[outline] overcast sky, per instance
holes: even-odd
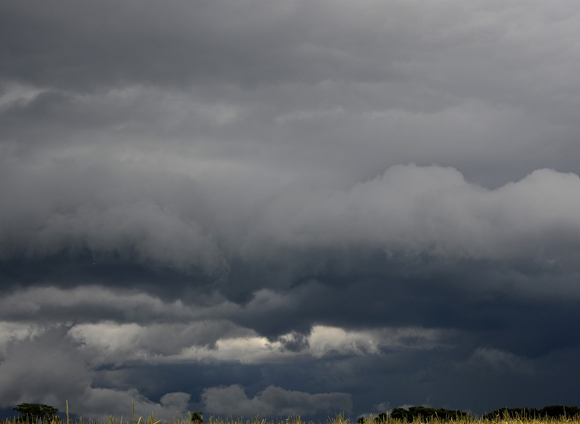
[[[45,403],[87,417],[130,416],[133,401],[138,414],[170,417],[196,410],[208,415],[325,418],[341,411],[352,418],[409,404],[468,410],[480,414],[497,408],[578,403],[580,367],[580,5],[577,0],[253,0],[25,1],[1,0],[0,5],[0,407],[9,409],[20,402]]]

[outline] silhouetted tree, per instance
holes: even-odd
[[[458,420],[462,418],[469,418],[470,414],[466,412],[458,410],[437,409],[420,406],[413,406],[408,409],[400,408],[396,408],[391,412],[390,417],[394,419],[398,419],[407,422],[411,422],[415,419],[427,420],[437,418],[447,421],[450,420]]]
[[[40,404],[22,403],[12,408],[20,414],[19,419],[35,422],[39,420],[52,420],[58,411],[58,409],[48,405]]]
[[[379,413],[377,417],[373,420],[378,424],[386,422],[388,419],[389,418],[387,413],[383,412],[384,413]]]
[[[539,412],[540,417],[557,418],[566,417],[571,418],[576,417],[580,415],[580,410],[578,407],[574,406],[551,405],[543,407]]]
[[[484,415],[482,418],[487,419],[507,418],[511,419],[536,418],[554,418],[556,419],[565,417],[572,418],[580,415],[580,409],[575,406],[552,405],[550,406],[546,406],[541,409],[531,408],[500,408]]]
[[[203,424],[204,422],[202,418],[202,414],[204,414],[200,411],[194,411],[189,413],[189,417],[190,421],[191,424]]]

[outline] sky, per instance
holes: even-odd
[[[293,415],[322,420],[341,412],[352,418],[413,404],[481,413],[505,406],[577,405],[580,394],[580,160],[580,4],[575,0],[431,0],[106,0],[4,1],[0,1],[0,404],[7,411],[20,402],[45,403],[84,417],[130,416],[133,402],[137,414],[169,418],[197,410],[209,415],[282,418]]]

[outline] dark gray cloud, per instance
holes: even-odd
[[[509,4],[489,2],[345,1],[201,1],[153,2],[5,2],[0,5],[0,372],[0,401],[4,405],[25,401],[51,403],[62,408],[66,399],[81,416],[128,415],[133,399],[139,413],[171,417],[191,409],[226,415],[301,415],[322,418],[342,410],[354,416],[409,404],[469,409],[479,413],[502,406],[538,406],[576,402],[579,315],[580,179],[578,136],[579,6],[571,0]]]

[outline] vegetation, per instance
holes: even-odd
[[[436,409],[419,406],[406,408],[396,408],[389,414],[385,412],[376,416],[360,417],[355,423],[362,424],[518,424],[580,424],[580,409],[576,407],[562,406],[557,405],[545,407],[541,409],[523,408],[502,408],[486,414],[481,417],[475,417],[466,412],[457,410]],[[68,414],[68,407],[66,419],[62,419],[56,414],[57,409],[46,405],[38,404],[21,404],[13,409],[21,414],[11,420],[0,421],[0,424],[66,424],[83,424],[203,424],[202,413],[194,411],[189,413],[188,419],[176,418],[169,421],[162,421],[152,415],[147,418],[133,416],[130,420],[118,420],[112,417],[105,421],[91,420],[71,420]],[[212,417],[208,419],[207,424],[321,424],[302,420],[299,416],[290,417],[286,419],[270,420],[257,418],[249,419]],[[327,419],[325,424],[354,424],[351,420],[347,419],[341,414],[335,417]]]
[[[501,408],[486,414],[479,418],[473,417],[470,413],[459,410],[436,409],[422,406],[414,406],[407,409],[403,408],[396,408],[392,410],[390,414],[385,413],[381,413],[372,420],[362,417],[357,420],[358,424],[375,424],[401,422],[399,423],[434,422],[445,422],[462,423],[474,421],[494,423],[527,422],[571,422],[572,420],[580,424],[580,408],[574,406],[552,405],[541,409],[529,408]]]
[[[41,421],[52,421],[56,415],[58,409],[48,405],[41,404],[21,403],[12,409],[16,411],[21,415],[17,418],[22,421],[34,422]]]
[[[466,419],[470,418],[470,414],[466,412],[458,410],[437,409],[421,406],[413,406],[408,409],[400,408],[394,408],[389,417],[392,419],[396,419],[405,422],[412,422],[417,420],[426,421],[431,421],[434,419],[439,419],[445,421],[451,421],[449,420],[457,421],[461,419]],[[386,412],[377,417],[381,422],[386,420]]]
[[[204,422],[202,418],[202,412],[194,411],[189,413],[189,422],[193,424],[203,424]]]
[[[414,419],[413,424],[441,424],[445,423],[460,424],[576,424],[580,424],[580,419],[577,415],[576,417],[560,418],[498,418],[490,419],[486,418],[476,419],[470,417],[466,418],[452,419],[449,422],[438,417],[431,417],[428,419]],[[261,419],[257,417],[252,419],[230,418],[222,418],[210,417],[207,424],[322,424],[306,421],[302,421],[300,417],[290,417],[286,419],[271,420]],[[130,420],[118,420],[112,417],[105,421],[89,420],[69,420],[68,424],[193,424],[189,419],[179,419],[175,418],[169,421],[162,421],[150,415],[147,419],[139,418],[134,423]],[[32,421],[22,416],[9,420],[0,423],[1,424],[65,424],[67,420],[54,416],[51,420],[43,419]],[[354,424],[351,420],[345,419],[342,415],[336,417],[327,419],[324,424]],[[389,418],[386,414],[381,416],[381,422],[393,424],[405,424],[409,421],[403,421],[399,419]],[[357,420],[366,424],[372,423],[376,423],[375,418],[371,416]]]
[[[549,418],[562,419],[580,416],[580,409],[575,406],[550,405],[541,409],[529,408],[501,408],[484,415],[483,418],[492,420],[500,418],[513,419],[522,417],[525,418],[532,418],[547,419]]]

